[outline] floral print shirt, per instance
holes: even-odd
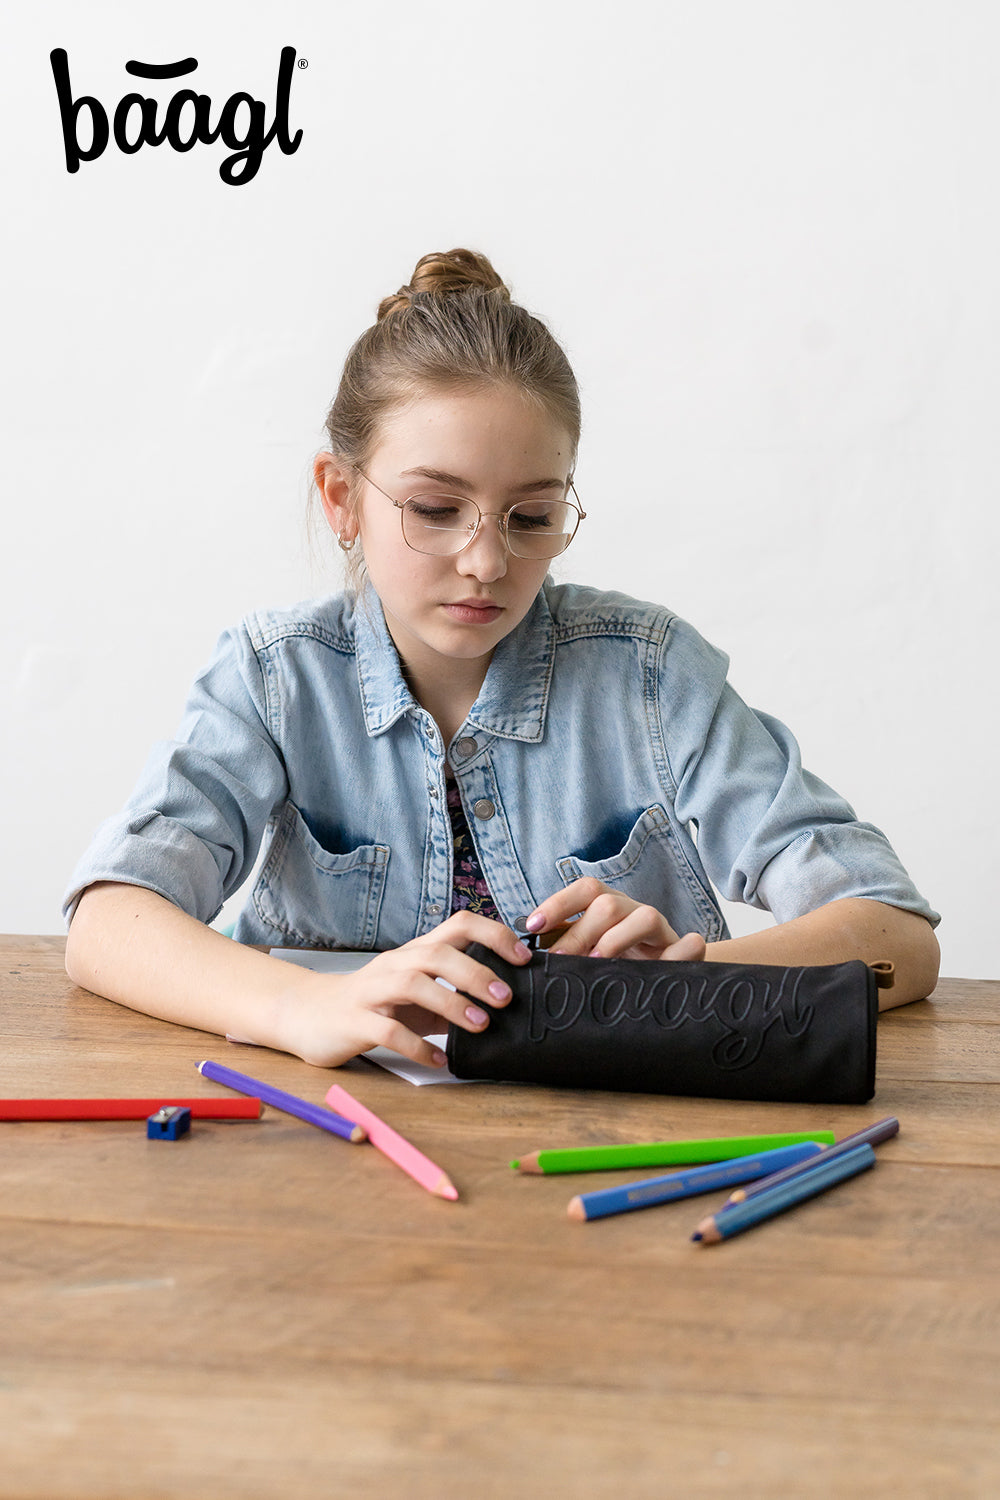
[[[447,779],[447,803],[452,829],[454,855],[451,911],[469,910],[495,920],[501,920],[485,880],[462,807],[460,795],[456,780],[450,774]]]

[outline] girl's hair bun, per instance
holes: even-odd
[[[410,306],[416,297],[421,294],[439,297],[476,290],[501,292],[503,300],[509,300],[510,292],[485,255],[461,248],[446,252],[433,252],[422,257],[416,264],[409,283],[381,301],[378,310],[379,321]]]

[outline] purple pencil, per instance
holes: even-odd
[[[206,1059],[197,1065],[202,1075],[242,1093],[259,1098],[265,1103],[301,1119],[308,1123],[355,1143],[366,1140],[367,1134],[364,1128],[326,1107],[312,1104],[275,1087],[260,1082],[246,1075]]]
[[[863,1144],[874,1145],[897,1134],[900,1128],[898,1118],[889,1116],[843,1138],[832,1145],[823,1148],[821,1152],[802,1164],[791,1166],[734,1191],[726,1201],[725,1207],[738,1204],[769,1190],[807,1170],[822,1167],[828,1160],[841,1156]]]

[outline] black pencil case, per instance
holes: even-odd
[[[527,966],[512,966],[478,943],[467,951],[510,985],[513,998],[505,1008],[489,1007],[490,1025],[477,1035],[451,1024],[446,1051],[450,1070],[459,1078],[529,1082],[568,1087],[783,1102],[864,1103],[874,1095],[879,984],[891,983],[891,965],[878,966],[882,974],[860,960],[806,967],[592,958],[535,952]]]

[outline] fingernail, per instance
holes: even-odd
[[[505,983],[499,980],[494,980],[488,987],[488,991],[492,998],[499,1002],[503,1002],[507,1000],[511,997],[511,990]]]
[[[566,956],[566,950],[559,948],[554,949],[550,950],[554,955],[562,956]]]
[[[437,1049],[434,1049],[433,1054],[433,1061],[436,1066],[445,1066],[447,1062],[447,1057],[445,1053]]]
[[[545,924],[545,920],[543,914],[536,912],[530,915],[525,922],[525,929],[529,932],[538,932]]]
[[[465,1014],[467,1019],[474,1025],[480,1026],[485,1024],[488,1020],[488,1014],[478,1007],[470,1005],[466,1007]]]
[[[600,951],[599,948],[595,947],[588,956],[592,958],[600,958],[603,956]]]
[[[525,944],[519,940],[515,946],[515,954],[522,958],[531,958],[531,949]]]

